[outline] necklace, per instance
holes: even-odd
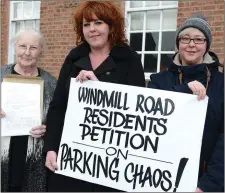
[[[207,76],[206,89],[207,90],[211,75],[211,74],[207,66],[206,65]],[[179,76],[179,81],[181,85],[183,82],[182,80],[183,76],[182,72],[181,72],[180,68],[178,68]]]

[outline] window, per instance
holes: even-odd
[[[12,39],[17,32],[21,29],[26,27],[29,28],[34,28],[38,30],[39,32],[40,26],[40,2],[42,1],[11,1],[10,4],[10,15],[9,34],[9,49],[8,64],[15,63],[14,45],[13,47]]]
[[[165,68],[164,64],[168,64],[167,60],[171,60],[172,55],[175,53],[175,37],[177,21],[177,13],[178,1],[126,1],[126,16],[127,24],[126,28],[127,32],[127,37],[130,43],[130,46],[139,54],[143,64],[146,79],[149,79],[149,74],[158,72],[164,68]]]

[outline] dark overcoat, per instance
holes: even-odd
[[[192,92],[189,88],[187,84],[192,81],[196,80],[202,83],[206,88],[207,82],[207,75],[210,75],[210,78],[208,82],[208,87],[206,93],[209,98],[206,117],[204,130],[203,135],[201,152],[200,159],[199,174],[198,187],[203,191],[218,192],[223,192],[224,186],[224,173],[220,171],[224,171],[224,158],[222,153],[224,146],[223,141],[223,137],[219,136],[224,132],[224,74],[218,71],[219,63],[217,56],[214,53],[210,52],[210,54],[214,62],[208,63],[199,64],[188,66],[177,65],[172,60],[169,65],[168,70],[156,74],[152,74],[149,81],[148,86],[150,88],[160,89],[165,90],[186,93],[192,94]],[[180,83],[179,76],[182,72],[182,83]],[[207,68],[209,71],[207,74]]]
[[[108,58],[98,67],[94,71],[92,67],[89,56],[90,48],[87,43],[84,43],[73,49],[72,49],[66,58],[64,63],[61,69],[58,81],[52,102],[51,102],[49,110],[47,117],[47,132],[45,136],[45,141],[44,152],[53,151],[58,152],[58,150],[62,133],[65,115],[68,99],[70,79],[77,76],[81,70],[93,71],[99,81],[106,82],[128,85],[136,86],[145,87],[145,82],[144,73],[141,61],[137,53],[131,49],[131,47],[125,44],[123,45],[117,45],[113,46]],[[50,172],[48,183],[48,191],[57,191],[68,192],[66,191],[81,192],[85,191],[88,192],[97,191],[97,192],[101,191],[105,192],[112,191],[116,191],[116,190],[102,186],[67,177],[60,175],[54,174]]]

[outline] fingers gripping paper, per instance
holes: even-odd
[[[59,168],[57,173],[79,179],[126,191],[146,191],[150,192],[181,191],[194,191],[197,185],[200,151],[208,98],[202,101],[198,101],[195,95],[178,93],[153,89],[143,88],[92,81],[88,81],[84,83],[78,83],[73,79],[71,79],[69,98],[62,137],[57,161]]]

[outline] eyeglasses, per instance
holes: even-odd
[[[180,40],[179,41],[184,44],[188,44],[193,40],[195,44],[202,44],[207,40],[204,38],[193,38],[193,39],[186,37],[182,37],[178,39]]]

